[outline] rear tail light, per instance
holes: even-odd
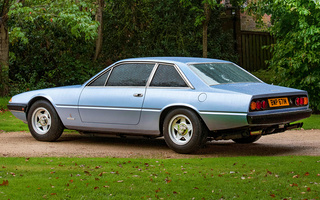
[[[295,104],[298,106],[300,106],[300,98],[296,98],[295,100]]]
[[[304,98],[300,98],[300,105],[303,105],[304,103]]]
[[[262,100],[263,101],[255,101],[255,100],[251,102],[250,107],[250,108],[252,111],[257,110],[262,110],[267,108],[267,104],[266,101]]]
[[[257,104],[256,109],[259,110],[262,108],[262,105],[260,101],[257,101],[256,104],[256,106]]]
[[[308,105],[308,97],[297,97],[295,100],[296,107],[297,106],[303,106]]]
[[[262,108],[265,109],[267,108],[267,105],[266,101],[262,101]]]
[[[257,106],[256,108],[256,102],[252,101],[250,105],[250,109],[252,110],[256,110]]]
[[[291,97],[286,97],[272,98],[268,99],[266,98],[257,100],[257,99],[251,101],[250,106],[250,111],[257,111],[281,108],[287,107],[306,106],[308,105],[309,101],[308,97],[304,96],[295,96]],[[277,105],[272,105],[272,101],[270,104],[270,100],[274,100],[274,99],[279,101],[284,99],[287,101],[281,103],[281,102]],[[269,105],[268,103],[269,100]]]

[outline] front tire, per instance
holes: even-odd
[[[188,109],[180,108],[171,111],[165,118],[163,126],[163,132],[165,140],[168,146],[173,150],[178,153],[182,153],[184,154],[189,153],[193,153],[199,149],[205,144],[207,137],[208,132],[206,128],[196,113]]]
[[[64,129],[64,127],[60,119],[52,105],[47,101],[43,100],[38,100],[40,101],[37,101],[31,106],[27,116],[29,129],[32,135],[36,140],[43,141],[49,141],[47,142],[55,141],[60,137]]]

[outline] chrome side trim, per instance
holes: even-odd
[[[186,64],[188,65],[201,64],[205,64],[218,63],[229,63],[234,64],[234,63],[226,61],[225,62],[221,61],[222,62],[190,62]]]
[[[160,108],[159,110],[157,109],[149,109],[145,108],[143,109],[142,110],[142,111],[147,112],[161,112]]]
[[[141,111],[141,108],[129,108],[113,107],[102,107],[96,106],[98,107],[92,106],[79,106],[79,109],[93,109],[108,110],[116,110],[131,111]]]
[[[76,105],[56,105],[57,108],[66,108],[77,109],[80,107]]]
[[[132,111],[136,111],[153,112],[161,112],[161,109],[147,108],[139,108],[121,107],[111,107],[93,106],[85,106],[67,105],[58,105],[55,107],[59,108],[63,108],[80,109],[94,109],[109,110],[113,110]],[[226,112],[217,112],[203,111],[198,112],[201,114],[208,115],[225,115],[242,116],[247,116],[247,113]]]
[[[139,108],[121,107],[111,107],[93,106],[84,106],[66,105],[59,105],[55,106],[58,108],[63,108],[80,109],[93,109],[110,110],[114,110],[131,111],[136,111],[153,112],[161,112],[161,110],[160,109],[146,108]]]
[[[241,116],[247,116],[247,113],[239,113],[225,112],[212,112],[204,111],[200,111],[200,114],[215,115],[226,115]]]

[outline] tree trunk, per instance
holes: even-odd
[[[95,18],[95,20],[99,22],[100,24],[98,28],[98,38],[96,40],[96,48],[94,57],[94,61],[96,61],[100,54],[102,48],[103,36],[103,16],[104,0],[97,0],[97,4],[98,4],[97,10]]]
[[[8,17],[7,14],[9,7],[9,0],[5,0],[2,6],[2,10],[0,14],[0,96],[4,96],[8,94],[9,90],[9,37],[8,30],[6,26],[6,22]]]
[[[0,26],[0,79],[1,77],[0,86],[0,96],[5,96],[8,94],[9,90],[9,64],[8,66],[9,60],[9,46],[8,31],[5,25],[5,23],[2,23]]]
[[[210,8],[208,3],[204,3],[204,8],[205,20],[203,22],[203,57],[206,58],[207,58],[208,54],[208,28],[210,17]]]

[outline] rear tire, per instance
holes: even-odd
[[[62,123],[53,106],[47,101],[43,100],[38,100],[40,101],[37,101],[31,106],[27,116],[29,129],[32,135],[36,140],[43,141],[56,141],[61,135],[64,129],[64,127]]]
[[[242,144],[247,144],[252,143],[260,139],[261,137],[261,135],[253,135],[248,137],[237,139],[233,139],[234,142]]]
[[[197,114],[188,109],[180,108],[171,111],[165,118],[163,126],[163,132],[165,140],[168,146],[173,150],[178,153],[182,153],[184,154],[196,152],[199,149],[205,144],[207,137],[208,133],[207,129],[200,119]]]

